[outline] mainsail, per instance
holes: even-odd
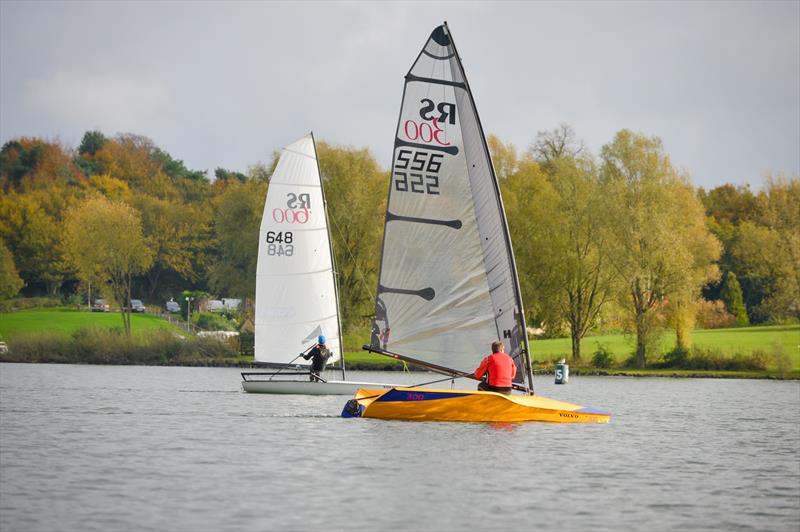
[[[260,363],[278,365],[290,363],[309,365],[298,354],[316,343],[318,335],[326,336],[326,344],[333,354],[328,363],[341,359],[340,327],[336,286],[324,196],[313,136],[310,134],[284,148],[270,182],[260,229],[256,285],[255,342],[255,360]]]
[[[494,339],[501,339],[517,364],[517,382],[532,381],[523,310],[509,234],[499,190],[474,101],[447,24],[435,28],[407,75],[395,142],[378,289],[371,341],[373,348],[404,353],[447,367],[465,369],[475,367]]]

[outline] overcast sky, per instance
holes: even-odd
[[[272,151],[313,130],[317,137],[334,143],[368,147],[385,168],[389,165],[405,75],[433,28],[446,19],[459,49],[485,130],[525,150],[539,132],[569,123],[595,154],[622,127],[661,138],[675,165],[689,172],[694,184],[709,188],[728,182],[760,187],[766,172],[800,175],[800,2],[565,2],[336,3],[330,2],[21,2],[0,0],[0,143],[21,136],[39,136],[77,146],[85,130],[99,129],[108,136],[122,131],[144,135],[192,169],[213,171],[217,166],[239,171],[268,160]]]

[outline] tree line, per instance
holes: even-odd
[[[708,191],[693,188],[688,176],[674,168],[659,139],[622,130],[594,156],[567,125],[538,134],[525,152],[490,135],[489,144],[505,205],[529,322],[551,336],[569,334],[573,341],[573,358],[581,359],[580,339],[593,330],[624,329],[636,335],[636,364],[644,366],[658,332],[672,327],[679,346],[688,347],[698,318],[702,325],[763,323],[800,318],[800,182],[797,177],[770,176],[761,192],[727,184]],[[123,304],[133,297],[159,303],[188,290],[253,300],[259,228],[267,187],[278,156],[240,172],[217,168],[212,179],[188,167],[145,137],[123,133],[110,138],[98,131],[88,131],[76,150],[41,138],[19,138],[6,143],[0,151],[0,299],[41,295],[86,301],[90,287]],[[318,154],[327,197],[345,331],[365,325],[372,315],[389,176],[368,150],[319,143]]]

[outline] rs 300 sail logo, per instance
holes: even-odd
[[[403,124],[403,131],[408,140],[437,144],[441,146],[450,146],[446,136],[446,130],[442,129],[442,125],[456,125],[456,104],[448,102],[437,103],[428,98],[420,100],[421,106],[419,112],[420,120],[408,119]]]

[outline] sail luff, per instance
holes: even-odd
[[[515,293],[520,316],[517,321],[521,322],[524,348],[523,353],[529,389],[533,393],[533,381],[531,353],[527,330],[527,326],[518,274],[508,223],[497,177],[488,147],[485,134],[469,83],[465,73],[457,47],[446,21],[443,22],[454,52],[454,58],[459,68],[466,89],[465,91],[469,97],[478,126],[478,131],[480,135],[486,157],[488,161],[499,209],[499,214],[502,221],[503,233],[507,246],[512,274]]]
[[[382,278],[386,245],[388,224],[391,215],[389,208],[392,195],[392,188],[391,183],[393,170],[390,168],[390,182],[387,193],[386,206],[387,206],[384,221],[384,228],[381,245],[379,266],[377,274],[378,286],[378,290],[376,290],[375,313],[373,320],[371,335],[371,343],[376,346],[380,345],[380,340],[381,332],[377,325],[381,302],[380,297],[380,282]],[[405,99],[408,84],[404,83],[400,109],[398,113],[397,125],[395,131],[399,129],[403,114],[403,103]],[[396,145],[393,145],[392,152],[392,166],[394,166],[394,160],[397,149]],[[422,54],[421,50],[417,57],[417,61]],[[410,74],[410,69],[409,72],[406,77]]]
[[[324,208],[325,224],[327,230],[328,236],[329,251],[331,260],[332,270],[331,272],[333,277],[337,316],[337,324],[339,339],[339,358],[341,366],[342,375],[342,379],[346,381],[346,375],[343,344],[343,338],[341,324],[341,311],[340,307],[338,277],[336,267],[335,255],[334,253],[328,213],[327,202],[319,159],[313,130],[310,134],[312,142],[317,165],[320,189]]]

